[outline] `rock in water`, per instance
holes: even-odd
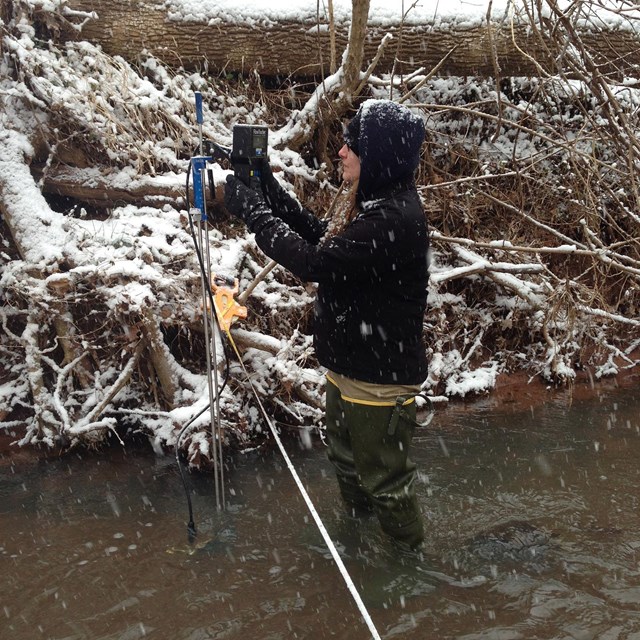
[[[474,555],[494,564],[500,565],[506,563],[519,565],[524,569],[540,571],[548,568],[552,547],[552,536],[549,532],[536,527],[525,521],[509,521],[482,532],[473,537],[469,544],[469,549]]]

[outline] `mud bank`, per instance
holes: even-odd
[[[511,410],[515,413],[540,406],[550,401],[565,401],[569,407],[572,403],[589,399],[616,389],[640,390],[640,368],[636,367],[632,369],[622,370],[615,376],[597,379],[588,371],[580,371],[571,383],[560,386],[550,384],[539,377],[523,371],[515,372],[498,376],[494,389],[487,393],[469,396],[463,399],[452,399],[447,404],[439,405],[438,410],[445,411],[447,407],[472,406],[478,403],[491,407],[499,408],[503,411]],[[4,428],[0,425],[0,468],[9,465],[27,463],[69,455],[69,449],[58,450],[37,446],[20,447],[17,443],[24,434],[24,428]],[[107,452],[110,446],[104,444],[100,446]]]

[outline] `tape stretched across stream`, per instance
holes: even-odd
[[[235,352],[263,416],[266,421],[290,472],[326,544],[363,618],[369,629],[374,640],[382,640],[369,613],[334,544],[323,523],[287,453],[274,425],[267,413],[257,393],[230,332],[226,331],[227,335]]]

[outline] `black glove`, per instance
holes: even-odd
[[[276,214],[281,211],[286,215],[294,215],[300,212],[301,206],[278,181],[274,176],[269,165],[266,161],[261,169],[260,183],[267,203]]]
[[[260,190],[260,186],[257,179],[253,178],[251,182],[251,187],[247,187],[241,180],[232,174],[227,176],[224,200],[226,209],[233,215],[244,221],[250,231],[255,231],[256,225],[261,218],[273,215]]]

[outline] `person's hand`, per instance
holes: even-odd
[[[293,214],[299,213],[301,206],[297,201],[287,190],[274,176],[269,164],[266,161],[261,170],[260,180],[262,191],[268,204],[277,216],[279,212]]]
[[[286,190],[280,184],[274,176],[269,163],[265,161],[261,169],[260,176],[260,180],[262,191],[269,203],[274,206],[282,196],[287,194]]]
[[[271,211],[265,200],[263,195],[260,191],[260,184],[252,180],[251,187],[247,187],[241,180],[232,174],[227,176],[224,200],[226,209],[233,215],[244,221],[250,231],[254,231],[255,226],[259,219],[266,215],[271,215]]]

